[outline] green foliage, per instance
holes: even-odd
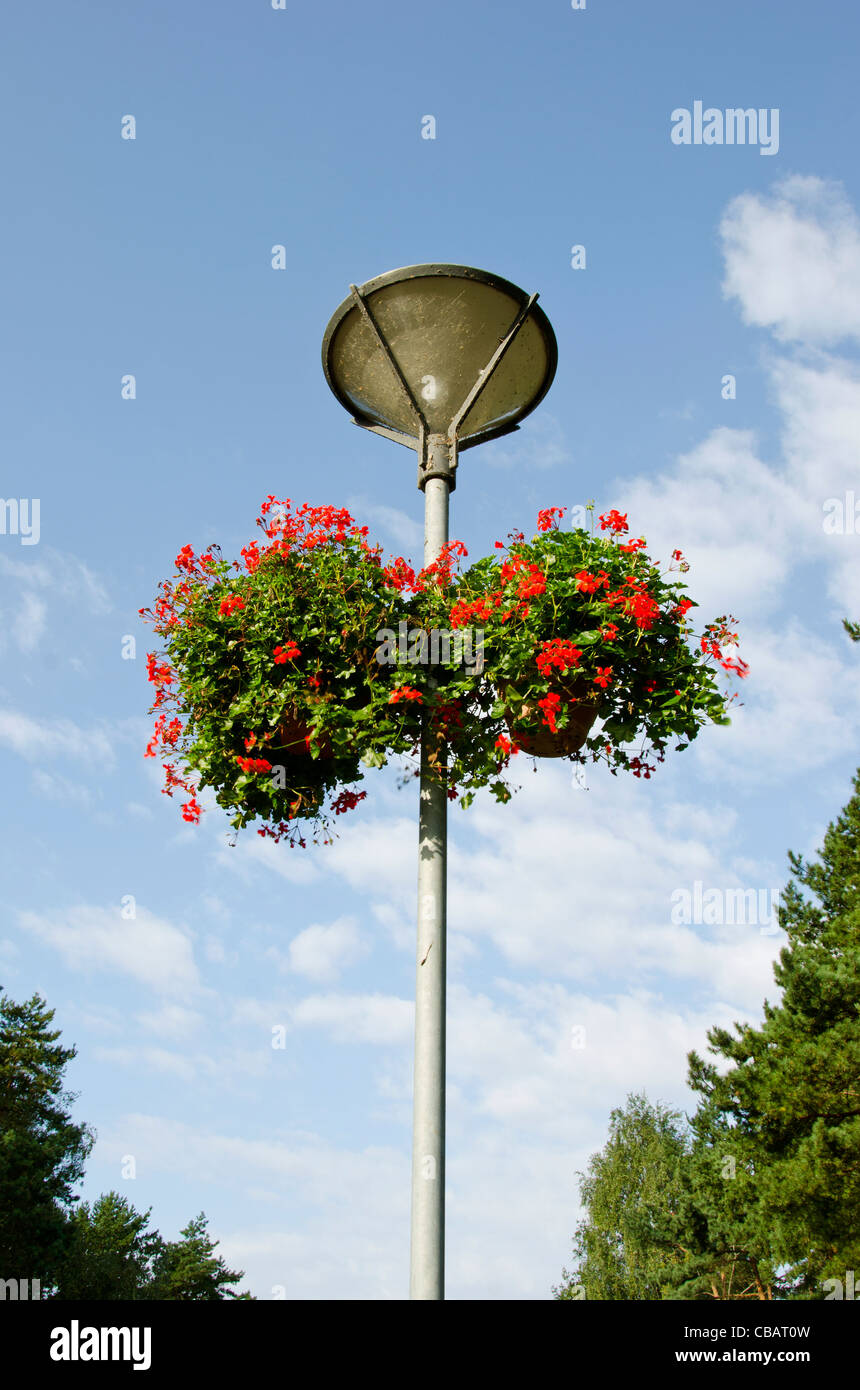
[[[76,1200],[73,1189],[80,1179],[95,1138],[87,1126],[73,1121],[70,1108],[76,1098],[63,1089],[65,1068],[77,1053],[59,1045],[60,1031],[50,1027],[55,1015],[38,993],[18,1004],[0,991],[0,1278],[40,1279],[44,1288],[53,1286],[68,1243],[67,1215]]]
[[[735,1032],[714,1028],[709,1034],[710,1050],[723,1060],[719,1068],[691,1054],[690,1083],[703,1095],[706,1108],[735,1130],[755,1169],[750,1218],[761,1238],[766,1233],[774,1261],[787,1267],[787,1277],[798,1296],[821,1297],[821,1281],[860,1266],[860,773],[854,777],[854,795],[840,816],[829,826],[816,864],[790,852],[791,876],[778,917],[789,938],[773,970],[782,994],[778,1005],[765,1004],[762,1027],[735,1024]]]
[[[762,1224],[756,1206],[758,1156],[754,1146],[716,1111],[704,1104],[690,1121],[690,1143],[681,1167],[681,1183],[674,1228],[679,1256],[669,1275],[663,1297],[676,1299],[761,1300],[785,1295],[787,1284],[778,1278],[766,1228]]]
[[[534,734],[547,726],[561,734],[584,706],[602,726],[586,740],[587,753],[572,752],[573,761],[599,761],[649,778],[673,739],[681,752],[706,724],[729,724],[726,695],[719,688],[711,662],[744,677],[747,667],[729,653],[737,634],[729,632],[730,616],[708,623],[691,648],[693,632],[685,617],[694,605],[678,575],[690,568],[677,550],[663,573],[643,549],[644,541],[625,541],[626,519],[613,511],[600,519],[611,534],[596,536],[583,528],[559,529],[550,510],[539,515],[540,532],[529,541],[520,533],[511,534],[506,553],[477,561],[442,594],[430,589],[421,602],[425,622],[474,623],[484,631],[484,687],[494,692],[489,713],[504,724],[490,727],[483,747],[487,772],[494,771],[492,740],[502,728]]]
[[[183,1229],[180,1240],[167,1242],[149,1226],[150,1211],[140,1214],[128,1200],[113,1191],[99,1197],[92,1205],[83,1203],[71,1220],[71,1236],[56,1295],[61,1299],[110,1300],[210,1301],[237,1298],[250,1299],[250,1294],[236,1294],[229,1286],[242,1279],[243,1273],[229,1270],[223,1260],[214,1254],[216,1243],[208,1233],[206,1217],[202,1212]]]
[[[376,660],[379,630],[398,626],[407,611],[399,590],[348,513],[332,508],[304,508],[292,516],[289,505],[269,500],[260,521],[269,543],[243,548],[244,565],[222,559],[216,547],[198,557],[187,547],[178,555],[176,578],[164,582],[153,611],[144,611],[166,643],[161,662],[150,656],[149,675],[157,689],[154,709],[173,709],[173,719],[161,712],[148,754],[163,753],[168,794],[180,786],[191,795],[183,810],[187,820],[200,818],[190,774],[215,790],[217,803],[233,813],[232,823],[237,829],[259,818],[269,823],[273,836],[301,844],[300,825],[325,828],[328,818],[364,795],[341,790],[362,780],[361,765],[382,766],[391,755],[414,751],[420,736],[420,714],[409,700],[397,700],[397,670]]]
[[[214,1253],[218,1242],[213,1240],[207,1229],[207,1219],[202,1212],[181,1231],[181,1241],[162,1244],[155,1266],[153,1282],[149,1296],[157,1299],[177,1301],[209,1301],[240,1298],[246,1300],[252,1296],[247,1293],[238,1294],[229,1287],[242,1279],[243,1271],[230,1271],[222,1258]]]
[[[700,1101],[686,1130],[676,1114],[632,1096],[625,1111],[613,1111],[607,1148],[592,1158],[581,1188],[586,1214],[575,1236],[576,1267],[555,1295],[562,1298],[756,1299],[825,1297],[825,1282],[860,1268],[860,772],[853,778],[854,794],[840,816],[828,827],[817,863],[790,852],[791,877],[779,909],[779,921],[788,938],[773,969],[782,996],[775,1005],[765,1000],[763,1024],[710,1029],[709,1046],[716,1063],[689,1054],[689,1082]]]
[[[58,1297],[62,1299],[107,1300],[132,1300],[146,1297],[154,1262],[163,1243],[158,1233],[149,1228],[150,1211],[138,1213],[130,1202],[115,1191],[103,1194],[92,1204],[82,1203],[71,1219],[71,1239],[59,1282]]]
[[[625,1109],[613,1109],[610,1119],[610,1136],[604,1149],[591,1157],[586,1174],[580,1176],[580,1195],[587,1211],[574,1236],[574,1269],[563,1273],[564,1283],[554,1291],[557,1300],[619,1300],[660,1299],[672,1269],[682,1256],[675,1240],[675,1218],[681,1195],[680,1169],[687,1143],[686,1128],[679,1113],[661,1105],[652,1106],[644,1095],[629,1095]]]
[[[737,640],[725,617],[707,625],[692,648],[686,614],[693,605],[676,573],[689,568],[677,550],[663,574],[644,552],[644,540],[623,541],[627,520],[614,511],[599,520],[609,536],[557,529],[557,507],[538,514],[539,533],[529,542],[516,532],[504,557],[481,560],[462,575],[453,572],[466,547],[455,540],[417,575],[401,556],[387,565],[345,508],[293,506],[269,497],[258,520],[266,539],[242,548],[243,563],[225,561],[216,546],[198,555],[183,546],[152,610],[140,610],[164,640],[163,652],[148,654],[148,676],[156,687],[157,724],[146,755],[163,757],[166,793],[184,790],[183,817],[195,824],[200,818],[199,787],[211,787],[237,829],[262,819],[258,833],[304,846],[303,827],[328,834],[333,817],[353,808],[367,793],[354,791],[366,768],[418,755],[423,741],[426,772],[466,807],[482,787],[504,802],[512,795],[505,775],[518,746],[539,755],[575,757],[598,717],[603,728],[587,740],[588,757],[648,778],[673,738],[682,751],[707,722],[728,724],[727,703],[709,663],[745,676],[746,664],[723,654]]]
[[[43,1296],[69,1300],[213,1300],[251,1297],[249,1293],[236,1294],[230,1287],[244,1276],[228,1269],[216,1251],[203,1212],[187,1225],[178,1241],[168,1243],[149,1225],[150,1211],[140,1214],[128,1200],[112,1190],[90,1203],[80,1203],[73,1189],[80,1182],[95,1136],[86,1125],[73,1123],[68,1110],[75,1097],[63,1090],[64,1071],[77,1050],[59,1045],[60,1031],[50,1028],[55,1014],[38,994],[20,1005],[0,991],[0,1279],[40,1280]]]

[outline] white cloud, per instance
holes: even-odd
[[[201,1072],[201,1064],[211,1074],[217,1074],[218,1067],[211,1057],[190,1057],[186,1052],[172,1052],[166,1049],[148,1047],[138,1048],[98,1048],[94,1049],[93,1057],[103,1062],[153,1072],[163,1073],[185,1083],[193,1083]]]
[[[111,606],[107,591],[92,570],[82,561],[72,554],[61,552],[51,547],[39,546],[39,557],[15,560],[8,556],[0,554],[0,573],[5,573],[25,587],[55,594],[72,601],[83,602],[91,613],[100,614],[109,611]]]
[[[725,260],[724,293],[738,300],[745,323],[770,328],[778,340],[828,344],[847,337],[860,337],[860,220],[840,185],[816,177],[795,175],[778,182],[770,195],[746,193],[729,203],[720,226]]]
[[[33,784],[40,794],[53,801],[71,801],[83,806],[89,805],[92,799],[90,791],[79,783],[75,782],[58,774],[52,774],[38,767],[33,773],[32,778]]]
[[[44,601],[32,593],[26,592],[21,595],[20,602],[11,626],[12,635],[19,649],[25,653],[31,652],[38,646],[44,635],[46,628],[47,607]]]
[[[100,730],[83,730],[72,721],[64,718],[39,720],[10,709],[0,710],[0,742],[28,760],[45,762],[54,757],[69,757],[112,767],[114,763],[114,743],[106,731]]]
[[[627,514],[632,536],[645,535],[650,554],[665,567],[675,547],[681,549],[691,569],[682,577],[692,598],[700,605],[689,616],[697,625],[729,611],[745,619],[771,614],[782,605],[788,577],[796,554],[793,544],[810,531],[808,509],[786,478],[758,458],[752,431],[719,428],[660,475],[635,477],[620,488],[616,485],[605,505],[618,507]]]
[[[90,972],[104,971],[127,975],[146,987],[163,994],[183,994],[197,987],[198,977],[190,939],[182,930],[138,905],[135,919],[127,920],[121,916],[120,907],[81,906],[45,914],[27,911],[19,914],[18,925],[57,952],[72,970]]]
[[[142,1028],[157,1035],[162,1038],[183,1041],[198,1031],[205,1021],[201,1012],[173,1003],[165,1003],[159,1009],[138,1014],[137,1019]]]
[[[132,1114],[100,1133],[95,1158],[115,1165],[117,1155],[134,1152],[140,1170],[182,1175],[198,1194],[202,1185],[218,1183],[229,1193],[240,1192],[264,1204],[258,1226],[249,1222],[233,1233],[220,1229],[210,1200],[206,1200],[213,1231],[229,1264],[246,1270],[246,1282],[260,1298],[272,1298],[274,1287],[285,1288],[287,1299],[340,1298],[403,1299],[408,1266],[409,1158],[404,1151],[381,1145],[342,1150],[315,1134],[268,1135],[262,1139],[240,1138],[224,1133],[202,1131],[181,1122],[150,1115]]]
[[[292,1023],[298,1027],[318,1027],[326,1030],[336,1042],[364,1042],[386,1045],[403,1043],[411,1037],[415,1007],[411,1001],[379,994],[369,995],[328,994],[307,996],[292,1009]]]
[[[817,636],[792,618],[776,630],[753,630],[744,641],[743,650],[753,672],[740,691],[743,706],[732,709],[730,738],[703,742],[698,753],[704,765],[715,773],[729,762],[736,778],[758,782],[785,777],[786,759],[796,775],[860,748],[860,731],[855,714],[860,703],[860,663],[851,660],[851,652],[840,653],[831,640]]]
[[[407,558],[413,556],[416,563],[421,563],[423,546],[423,526],[413,517],[399,509],[373,502],[363,494],[350,496],[347,500],[347,506],[360,524],[376,523],[385,534],[391,537]]]
[[[259,836],[250,828],[243,831],[234,844],[227,844],[223,838],[223,826],[218,826],[219,841],[215,856],[219,866],[236,874],[247,883],[258,882],[260,866],[294,884],[309,884],[319,877],[320,870],[309,855],[298,848],[292,849],[283,843],[277,844],[270,839]]]
[[[368,953],[369,947],[360,934],[356,920],[351,917],[341,917],[329,925],[312,924],[291,940],[288,949],[289,969],[319,982],[327,982],[337,978],[340,973]]]
[[[88,614],[99,615],[108,611],[111,606],[105,590],[91,570],[79,558],[48,547],[40,547],[40,555],[16,559],[0,552],[0,575],[6,578],[0,629],[0,649],[6,633],[21,653],[29,654],[45,643],[50,609],[74,604],[76,610],[84,609]]]

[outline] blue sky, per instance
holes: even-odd
[[[323,329],[351,283],[422,260],[476,264],[538,292],[559,340],[559,371],[549,396],[518,433],[462,456],[451,527],[476,558],[548,505],[619,506],[658,556],[679,545],[691,561],[690,591],[709,616],[734,612],[752,671],[733,727],[709,732],[644,785],[589,771],[587,791],[544,763],[508,808],[482,803],[451,817],[448,1296],[545,1299],[560,1273],[578,1215],[576,1177],[630,1089],[687,1106],[685,1055],[714,1023],[758,1016],[781,937],[747,926],[671,923],[671,894],[699,882],[722,891],[782,883],[788,846],[809,853],[847,798],[858,755],[858,660],[840,619],[860,616],[859,530],[824,531],[825,503],[860,488],[860,252],[856,14],[842,4],[569,3],[316,6],[151,1],[147,5],[19,6],[4,22],[2,292],[0,497],[40,500],[39,544],[0,533],[0,761],[7,812],[1,848],[0,981],[15,998],[42,991],[79,1054],[68,1079],[99,1136],[84,1194],[119,1187],[169,1236],[201,1208],[258,1297],[404,1298],[407,1286],[416,797],[387,773],[368,777],[369,798],[332,849],[278,850],[250,834],[230,849],[220,811],[187,828],[145,761],[148,633],[136,616],[184,543],[238,552],[267,493],[350,506],[393,553],[419,554],[422,507],[411,453],[354,428],[325,385],[319,358]],[[671,112],[704,106],[779,109],[779,147],[672,144]],[[137,636],[137,660],[121,659],[124,635]],[[571,269],[572,245],[586,246],[586,269]],[[274,245],[286,246],[287,270],[271,269]],[[436,117],[436,139],[421,139],[423,116]],[[736,376],[736,400],[721,396],[724,375]],[[120,397],[127,373],[136,376],[136,399]]]

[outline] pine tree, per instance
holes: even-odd
[[[58,1297],[62,1299],[102,1300],[133,1300],[145,1297],[152,1278],[152,1268],[164,1244],[158,1233],[149,1229],[150,1211],[139,1213],[130,1202],[114,1190],[100,1196],[93,1204],[83,1203],[70,1220],[71,1237],[67,1255],[60,1275]]]
[[[681,1189],[676,1211],[675,1233],[681,1257],[669,1272],[663,1296],[671,1299],[764,1300],[784,1296],[786,1285],[776,1274],[768,1231],[762,1225],[756,1202],[756,1181],[762,1157],[750,1137],[731,1125],[714,1105],[703,1102],[690,1122],[691,1145],[683,1160],[681,1170]]]
[[[77,1050],[59,1045],[60,1031],[50,1028],[55,1014],[38,994],[20,1005],[0,991],[0,1278],[39,1279],[45,1289],[53,1285],[69,1239],[68,1215],[77,1199],[73,1189],[80,1180],[95,1137],[86,1125],[73,1122],[70,1109],[76,1097],[63,1090],[64,1072]]]
[[[214,1253],[219,1242],[213,1240],[207,1229],[207,1219],[202,1211],[181,1232],[182,1240],[163,1244],[158,1258],[149,1297],[163,1300],[182,1301],[209,1301],[252,1297],[247,1293],[238,1294],[227,1286],[240,1282],[243,1277],[243,1271],[230,1271],[222,1258]]]
[[[823,1298],[822,1282],[860,1267],[860,776],[853,779],[854,794],[842,814],[829,826],[816,864],[790,852],[791,877],[779,911],[779,921],[789,938],[773,970],[783,996],[776,1006],[765,1001],[762,1027],[735,1025],[735,1034],[720,1027],[709,1032],[710,1051],[731,1065],[721,1076],[716,1066],[690,1054],[690,1083],[703,1097],[703,1110],[733,1130],[752,1178],[747,1228],[760,1245],[766,1236],[774,1264],[785,1266],[793,1296]]]

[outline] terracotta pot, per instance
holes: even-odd
[[[544,712],[536,702],[523,704],[518,714],[506,709],[504,716],[510,733],[522,751],[534,757],[564,757],[579,750],[583,745],[598,714],[592,685],[581,677],[571,677],[552,682],[549,692],[559,694],[562,702],[558,712],[567,704],[569,710],[567,726],[554,733],[548,725],[543,722]],[[517,721],[531,722],[540,721],[537,727],[526,730]],[[499,686],[499,694],[503,699],[507,686]]]
[[[268,747],[265,756],[271,761],[279,755],[311,757],[306,739],[311,732],[311,725],[290,711],[284,717],[274,737],[278,741]],[[318,740],[319,758],[325,759],[334,756],[330,738],[324,735]]]

